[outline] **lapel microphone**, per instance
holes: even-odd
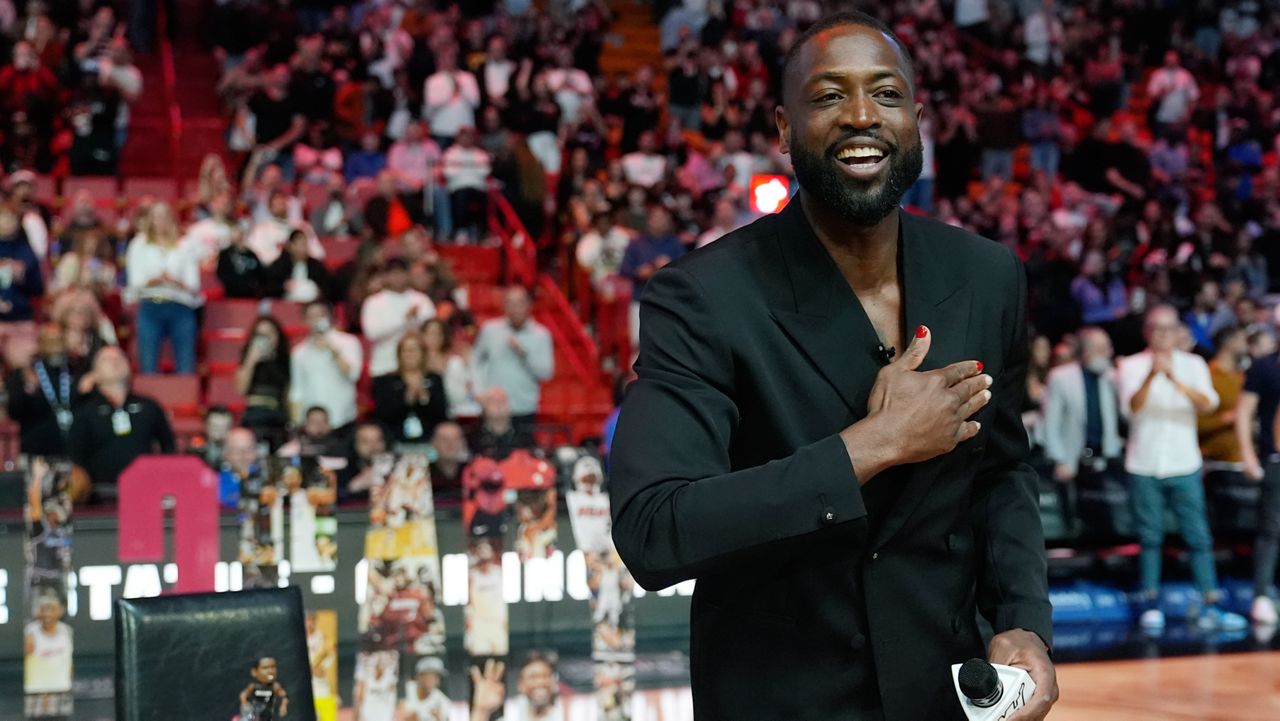
[[[876,357],[881,361],[883,365],[888,365],[893,359],[896,353],[896,349],[893,346],[887,347],[882,343],[877,346],[875,351]]]

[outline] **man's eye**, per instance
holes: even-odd
[[[825,93],[815,98],[815,102],[828,102],[837,100],[841,97],[836,93],[831,92]]]
[[[904,96],[896,90],[892,89],[885,89],[876,94],[878,97],[895,98],[900,98]]]

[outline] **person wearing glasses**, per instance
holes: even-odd
[[[1138,622],[1145,629],[1157,634],[1165,627],[1165,617],[1158,603],[1165,511],[1171,508],[1189,550],[1194,585],[1204,601],[1196,611],[1196,622],[1206,629],[1240,630],[1248,625],[1242,616],[1221,610],[1202,480],[1202,458],[1197,436],[1197,417],[1215,412],[1220,402],[1207,364],[1200,356],[1177,349],[1181,323],[1173,306],[1157,305],[1147,313],[1144,326],[1147,350],[1123,359],[1119,366],[1119,389],[1121,409],[1129,418],[1130,428],[1125,464],[1130,477],[1135,524],[1140,543],[1140,588],[1143,608]]]

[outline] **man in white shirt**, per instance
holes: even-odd
[[[545,70],[545,77],[548,90],[552,93],[561,109],[563,125],[571,127],[580,120],[580,107],[594,95],[594,87],[590,77],[586,72],[573,66],[572,49],[562,46],[557,53],[557,67]]]
[[[531,652],[519,672],[517,679],[517,695],[505,704],[504,712],[506,718],[523,721],[565,721],[566,717],[560,702],[556,672],[551,660],[541,653]]]
[[[1135,525],[1140,542],[1140,590],[1146,607],[1139,620],[1144,628],[1158,632],[1164,628],[1164,613],[1157,607],[1166,504],[1177,517],[1181,533],[1191,551],[1190,563],[1195,585],[1205,603],[1199,614],[1199,625],[1211,628],[1244,628],[1247,624],[1242,616],[1224,612],[1216,606],[1219,594],[1201,477],[1202,460],[1198,439],[1197,416],[1213,412],[1220,403],[1206,363],[1201,357],[1176,349],[1180,326],[1176,309],[1162,304],[1147,312],[1144,328],[1149,348],[1120,362],[1118,375],[1121,410],[1131,418],[1125,466],[1130,476]]]
[[[365,338],[371,343],[369,374],[374,377],[396,372],[399,365],[396,352],[399,342],[408,331],[419,329],[426,321],[435,317],[435,306],[426,295],[409,287],[409,271],[407,262],[402,258],[390,258],[384,266],[384,289],[370,296],[364,301],[361,312],[361,325]]]
[[[247,244],[264,266],[270,266],[280,255],[295,225],[289,218],[289,196],[282,190],[272,191],[268,202],[269,216],[254,224],[248,235]],[[304,229],[308,236],[309,255],[319,260],[324,260],[325,250],[309,226]]]
[[[466,230],[477,239],[481,233],[487,207],[487,185],[492,167],[489,153],[476,144],[476,130],[470,126],[460,129],[455,142],[443,155],[445,183],[450,197],[453,222],[457,228]]]
[[[1178,53],[1174,50],[1170,50],[1165,53],[1164,65],[1153,73],[1148,82],[1147,93],[1157,105],[1155,116],[1156,123],[1164,126],[1179,125],[1188,119],[1199,98],[1199,90],[1198,85],[1192,74],[1180,65]]]
[[[507,57],[507,43],[503,36],[495,34],[488,39],[486,57],[481,69],[481,79],[485,96],[489,104],[505,109],[507,105],[507,98],[511,85],[511,80],[516,75],[517,65]]]
[[[554,375],[554,353],[551,337],[547,329],[531,318],[531,303],[528,291],[521,286],[510,286],[504,296],[504,317],[488,321],[483,324],[475,343],[473,353],[482,388],[499,387],[505,391],[509,399],[513,423],[526,429],[532,426],[537,412],[540,395],[540,383],[547,381]]]
[[[578,266],[589,273],[593,288],[598,292],[603,291],[607,279],[617,273],[626,250],[632,239],[632,233],[624,226],[615,222],[613,211],[596,213],[592,228],[579,239],[575,251],[575,255]]]
[[[210,216],[193,223],[187,230],[181,242],[199,261],[202,267],[211,268],[215,266],[220,252],[230,246],[232,237],[237,228],[237,222],[233,216],[232,195],[227,191],[219,191],[209,201]]]
[[[646,188],[651,188],[660,182],[665,176],[667,164],[667,160],[665,156],[656,152],[656,137],[652,131],[644,131],[638,138],[638,150],[624,155],[621,160],[625,177],[628,182]]]
[[[433,135],[442,148],[451,144],[461,128],[475,125],[475,110],[481,105],[478,84],[473,74],[457,67],[457,46],[442,48],[438,56],[438,70],[425,80],[423,113],[430,127]]]
[[[290,403],[294,423],[300,422],[305,408],[320,407],[325,409],[333,427],[338,428],[355,421],[357,415],[356,396],[356,384],[361,374],[363,362],[363,351],[359,338],[332,328],[332,310],[324,301],[313,301],[305,309],[303,314],[311,333],[291,351],[291,370]]]

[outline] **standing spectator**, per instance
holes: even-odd
[[[296,229],[291,232],[283,254],[265,272],[265,291],[267,296],[299,303],[330,299],[333,291],[330,273],[322,262],[309,254],[309,239],[305,231]]]
[[[418,334],[405,334],[397,345],[398,368],[392,373],[373,378],[372,390],[376,418],[391,432],[393,438],[400,443],[413,444],[426,443],[431,437],[437,425],[448,419],[448,409],[443,380],[439,374],[426,367],[426,356],[423,341]]]
[[[426,79],[424,86],[424,105],[423,114],[435,139],[442,149],[452,144],[461,129],[475,126],[475,112],[481,101],[478,85],[474,76],[470,72],[457,68],[457,47],[452,45],[439,48],[437,71]]]
[[[1157,134],[1163,135],[1172,129],[1181,127],[1187,122],[1197,103],[1200,95],[1198,84],[1192,74],[1181,65],[1177,51],[1169,50],[1165,53],[1163,66],[1155,71],[1148,80],[1147,93],[1152,100],[1153,114],[1153,128]]]
[[[488,180],[492,169],[490,155],[476,144],[475,129],[466,125],[457,133],[457,142],[444,152],[443,158],[445,183],[450,196],[453,222],[462,232],[466,232],[471,239],[479,239],[485,223],[487,208]]]
[[[50,236],[48,227],[49,211],[34,199],[36,175],[28,170],[20,170],[11,174],[8,180],[9,197],[15,213],[19,216],[21,225],[36,256],[43,262],[49,257],[49,242]]]
[[[153,399],[130,393],[130,367],[124,352],[115,346],[100,351],[95,358],[92,372],[97,390],[85,399],[75,411],[68,442],[72,462],[86,473],[93,486],[93,498],[97,501],[114,500],[116,484],[120,473],[139,455],[154,453],[173,453],[176,449],[174,435],[163,409]]]
[[[1120,404],[1131,420],[1125,467],[1130,476],[1135,523],[1140,542],[1140,593],[1144,608],[1139,623],[1148,630],[1161,631],[1166,623],[1158,604],[1165,511],[1169,505],[1178,519],[1180,530],[1191,552],[1190,562],[1195,586],[1204,601],[1197,620],[1202,626],[1236,630],[1246,627],[1244,618],[1218,608],[1219,594],[1201,477],[1202,461],[1196,433],[1196,416],[1214,412],[1219,401],[1204,359],[1176,348],[1180,326],[1175,308],[1161,304],[1148,311],[1145,324],[1148,350],[1126,358],[1119,365]]]
[[[581,108],[590,101],[594,93],[594,87],[590,77],[584,71],[573,66],[572,49],[562,46],[556,52],[556,66],[544,71],[548,88],[560,106],[562,121],[566,126],[573,126],[579,121]]]
[[[270,194],[268,204],[269,214],[255,223],[250,231],[247,243],[261,262],[268,266],[273,263],[280,257],[283,247],[298,224],[290,218],[290,197],[282,190],[275,190]],[[318,239],[309,228],[304,228],[308,239],[309,252],[312,256],[320,259],[324,259],[324,250]]]
[[[507,57],[507,41],[502,35],[494,34],[487,40],[487,49],[484,61],[481,67],[479,80],[482,86],[484,102],[504,111],[508,105],[508,96],[517,65]]]
[[[468,444],[476,455],[488,457],[498,461],[503,460],[515,450],[532,448],[535,444],[531,424],[517,422],[513,415],[507,393],[501,387],[496,386],[490,388],[481,394],[480,400],[483,410],[480,426]]]
[[[287,402],[291,387],[291,362],[286,338],[278,321],[272,316],[262,316],[254,321],[250,336],[242,350],[240,363],[235,374],[236,390],[245,398],[246,406],[241,423],[276,448],[283,442],[289,417]]]
[[[1045,455],[1054,463],[1054,479],[1059,483],[1059,493],[1073,523],[1077,517],[1069,483],[1077,490],[1084,486],[1097,487],[1103,478],[1120,474],[1119,462],[1124,443],[1120,433],[1120,411],[1112,364],[1112,346],[1107,334],[1097,327],[1086,327],[1079,332],[1080,360],[1056,367],[1049,373],[1044,396],[1043,438]]]
[[[1108,269],[1105,255],[1099,250],[1091,250],[1086,255],[1082,264],[1080,274],[1071,282],[1071,296],[1079,307],[1084,324],[1105,326],[1114,322],[1127,315],[1129,308],[1126,289],[1122,278]]]
[[[272,163],[278,166],[284,179],[289,181],[293,176],[292,148],[295,142],[301,138],[306,126],[305,118],[298,100],[289,94],[290,71],[287,65],[279,64],[269,72],[260,90],[249,99],[248,106],[255,119],[254,152],[263,162]]]
[[[1238,464],[1242,461],[1241,449],[1235,430],[1237,403],[1243,388],[1245,376],[1243,369],[1248,352],[1247,333],[1243,327],[1229,326],[1218,331],[1215,338],[1216,353],[1208,363],[1212,385],[1219,398],[1220,403],[1217,411],[1210,415],[1202,415],[1197,419],[1201,452],[1204,460]]]
[[[207,202],[207,216],[188,227],[182,242],[203,267],[212,267],[216,265],[219,254],[231,244],[232,236],[240,230],[234,214],[232,193],[226,190],[215,193]]]
[[[357,418],[356,383],[361,375],[363,360],[363,350],[358,338],[333,328],[331,307],[325,301],[314,301],[306,305],[304,316],[310,332],[291,352],[289,397],[292,418],[296,423],[303,420],[303,411],[315,407],[323,409],[336,428],[345,426]]]
[[[596,213],[592,227],[579,238],[575,251],[575,256],[578,266],[589,273],[592,286],[598,293],[603,290],[607,279],[617,274],[628,246],[632,240],[632,235],[629,230],[615,222],[613,212],[607,210]],[[717,219],[720,219],[720,205],[728,201],[717,201]],[[707,232],[717,231],[718,226]]]
[[[114,149],[117,157],[122,151],[128,136],[130,116],[130,105],[140,97],[143,89],[143,77],[141,71],[134,65],[128,43],[124,37],[116,37],[111,41],[108,51],[98,61],[98,69],[96,75],[96,83],[114,102],[115,109],[114,116],[109,118],[114,129]]]
[[[129,293],[138,303],[136,326],[140,369],[143,374],[157,373],[161,344],[167,339],[172,347],[176,371],[182,374],[195,373],[196,309],[203,303],[200,293],[200,273],[198,260],[179,241],[179,232],[169,206],[163,202],[153,205],[147,217],[146,229],[132,240],[127,251],[126,263]]]
[[[618,272],[633,283],[632,299],[630,309],[630,323],[632,348],[638,347],[639,316],[639,299],[648,280],[654,273],[685,253],[685,247],[673,232],[671,217],[668,211],[660,205],[649,209],[646,221],[646,232],[637,236],[628,246]]]
[[[397,348],[401,339],[407,332],[419,328],[421,324],[435,316],[435,306],[426,295],[409,287],[409,268],[404,259],[399,257],[387,260],[384,267],[384,288],[366,299],[361,310],[361,327],[365,337],[371,345],[369,367],[369,374],[375,377],[394,372],[398,365]]]
[[[652,189],[666,178],[667,160],[666,156],[656,152],[656,136],[650,129],[640,134],[638,141],[638,149],[623,156],[622,165],[626,178],[628,182],[646,189]]]
[[[996,176],[1008,181],[1013,179],[1013,153],[1021,139],[1020,113],[1014,99],[998,91],[998,80],[993,73],[985,79],[985,100],[976,108],[977,122],[977,141],[982,150],[982,178],[989,181]]]
[[[451,210],[448,192],[444,185],[443,164],[443,154],[438,144],[428,137],[425,125],[416,121],[408,124],[403,137],[391,146],[388,154],[387,167],[401,186],[422,199],[421,207],[424,215],[432,216],[436,232],[441,237],[448,237],[452,232]]]
[[[1246,374],[1243,388],[1236,411],[1235,426],[1246,477],[1263,484],[1259,507],[1258,534],[1254,549],[1254,598],[1250,616],[1259,624],[1274,626],[1280,619],[1276,606],[1277,595],[1276,582],[1277,563],[1280,559],[1280,434],[1276,424],[1280,400],[1280,357],[1275,352],[1273,343],[1270,354],[1254,358]],[[1255,428],[1260,429],[1255,440]]]
[[[54,73],[48,68],[43,66],[33,46],[28,41],[20,41],[13,46],[12,62],[0,69],[0,126],[7,139],[11,139],[20,125],[35,130],[41,155],[47,155],[55,126],[54,122],[62,109],[62,89]]]
[[[1064,33],[1063,24],[1057,15],[1053,0],[1041,0],[1039,6],[1026,15],[1023,26],[1023,40],[1026,47],[1026,58],[1044,72],[1061,65],[1063,60],[1061,47]]]
[[[504,294],[504,317],[484,322],[475,344],[474,357],[482,388],[489,389],[496,386],[505,390],[504,402],[508,404],[516,424],[529,430],[534,423],[538,407],[541,383],[551,379],[554,374],[554,355],[551,336],[547,329],[531,318],[531,300],[527,290],[519,286],[510,286]]]
[[[17,348],[31,349],[35,342],[34,301],[43,295],[45,286],[39,262],[19,224],[18,216],[9,205],[0,205],[0,347],[0,351],[11,356]]]
[[[84,366],[73,365],[67,355],[62,330],[57,324],[47,323],[39,330],[38,353],[29,364],[12,372],[8,379],[8,416],[20,425],[20,451],[29,456],[65,456],[67,452],[66,442],[75,410],[82,398],[79,385]]]
[[[262,298],[265,294],[265,267],[247,242],[245,234],[237,227],[232,233],[229,245],[218,254],[216,274],[224,290],[224,295],[229,298]]]
[[[211,152],[206,154],[201,163],[198,175],[196,192],[193,200],[196,218],[202,218],[210,213],[210,206],[216,196],[222,193],[228,193],[229,200],[234,197],[234,191],[231,185],[223,159],[218,153]],[[227,207],[232,208],[230,202]]]
[[[1060,160],[1060,138],[1062,131],[1062,123],[1057,104],[1047,87],[1042,86],[1036,90],[1035,103],[1023,111],[1022,120],[1023,135],[1030,144],[1030,163],[1033,170],[1043,173],[1050,181],[1056,178]]]

